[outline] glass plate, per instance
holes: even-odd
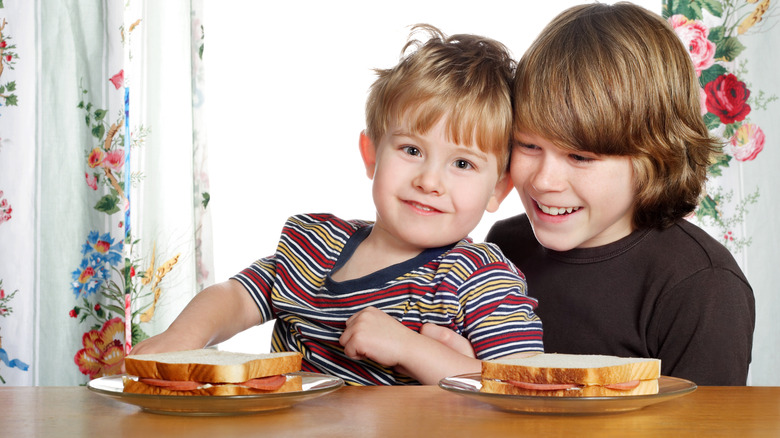
[[[479,373],[454,376],[443,379],[439,382],[439,386],[446,390],[490,404],[497,408],[507,411],[540,414],[578,414],[582,415],[593,414],[616,413],[637,410],[650,405],[670,400],[692,392],[698,387],[693,382],[678,378],[663,376],[659,377],[659,390],[658,394],[648,395],[605,397],[561,397],[525,396],[485,393],[480,392],[481,386],[481,377]]]
[[[119,401],[141,407],[145,411],[164,414],[205,416],[249,414],[258,412],[276,410],[286,408],[300,402],[321,396],[341,388],[344,384],[342,379],[328,375],[313,373],[300,372],[289,374],[302,376],[302,390],[293,392],[230,396],[185,396],[124,393],[122,380],[123,376],[119,375],[103,377],[92,380],[87,384],[88,389]]]

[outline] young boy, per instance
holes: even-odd
[[[514,88],[515,108],[514,145],[510,174],[527,212],[497,223],[488,235],[527,276],[530,288],[540,301],[538,313],[545,323],[544,348],[561,353],[601,354],[661,358],[662,374],[689,379],[701,385],[744,385],[747,378],[755,319],[754,297],[750,285],[727,249],[685,218],[696,208],[711,157],[719,148],[709,134],[700,114],[699,84],[688,53],[671,27],[661,17],[631,3],[580,5],[563,12],[548,25],[518,63]]]
[[[417,26],[431,37],[423,44],[411,39],[402,52],[408,52],[393,69],[379,71],[366,104],[367,130],[360,135],[359,146],[368,177],[373,180],[373,197],[377,212],[375,221],[344,220],[325,214],[293,216],[286,222],[275,255],[259,260],[229,281],[209,287],[197,295],[165,332],[135,346],[133,354],[196,348],[218,343],[251,326],[276,318],[272,347],[274,351],[300,351],[304,356],[303,370],[341,376],[348,384],[363,385],[421,383],[434,384],[447,375],[480,371],[480,361],[460,354],[417,332],[425,324],[441,325],[467,337],[480,360],[541,350],[541,323],[534,313],[537,301],[527,296],[523,275],[491,244],[473,244],[467,237],[486,211],[494,211],[511,189],[506,174],[511,123],[510,85],[514,64],[503,45],[495,41],[472,35],[445,36],[431,26]]]

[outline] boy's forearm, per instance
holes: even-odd
[[[145,340],[133,347],[131,354],[143,354],[195,349],[217,344],[260,322],[260,314],[257,307],[241,284],[232,279],[206,288],[193,298],[171,325],[162,333]]]
[[[168,331],[195,344],[201,344],[199,348],[217,344],[230,338],[236,334],[244,330],[260,323],[260,314],[250,296],[236,280],[229,280],[208,287],[196,295],[169,327]]]
[[[407,353],[400,367],[405,373],[426,385],[436,385],[443,378],[460,374],[481,372],[481,360],[464,355],[437,341],[417,333],[414,342],[408,345]]]

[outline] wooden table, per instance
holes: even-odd
[[[316,399],[306,401],[284,410],[240,416],[214,417],[190,417],[154,414],[95,393],[83,387],[0,387],[0,437],[139,437],[144,438],[172,436],[221,438],[234,436],[401,437],[415,436],[432,437],[465,436],[483,438],[502,436],[695,436],[780,437],[780,387],[700,387],[693,393],[636,411],[616,414],[581,416],[559,415],[540,415],[503,412],[474,399],[446,391],[436,386],[412,387],[345,387]]]

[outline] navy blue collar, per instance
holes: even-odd
[[[369,225],[358,229],[350,236],[330,273],[325,277],[325,287],[333,293],[337,293],[376,288],[381,288],[388,282],[419,267],[424,265],[453,248],[457,243],[435,248],[426,249],[416,256],[408,260],[387,267],[362,277],[341,282],[334,281],[330,274],[341,268],[352,256],[357,248],[369,235],[373,226]]]

